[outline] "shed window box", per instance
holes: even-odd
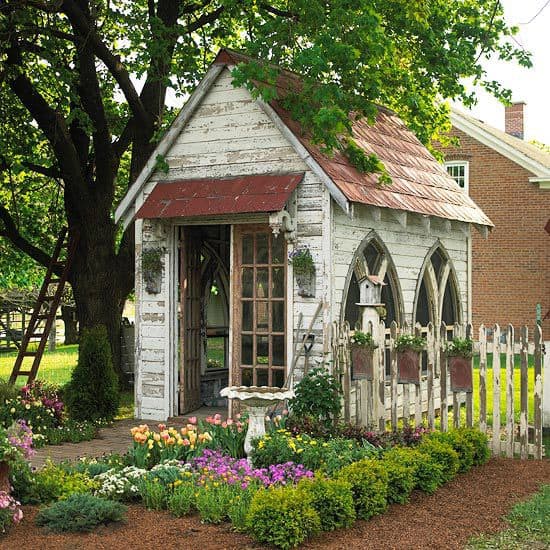
[[[351,347],[352,380],[365,380],[372,381],[373,379],[374,365],[374,349],[356,345]]]
[[[398,383],[411,383],[419,385],[421,381],[421,354],[426,346],[426,339],[419,336],[415,336],[407,334],[402,334],[395,340],[395,349],[397,353]]]
[[[450,375],[450,379],[451,391],[456,392],[460,391],[473,392],[473,374],[472,369],[473,341],[469,338],[455,338],[447,344],[445,351],[448,358],[448,363]]]

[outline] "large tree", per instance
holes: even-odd
[[[197,83],[220,46],[232,46],[273,64],[251,63],[235,72],[237,82],[274,82],[276,64],[303,74],[303,87],[285,100],[294,117],[328,150],[340,148],[357,157],[349,137],[349,112],[372,119],[378,103],[396,109],[426,144],[446,122],[446,109],[442,98],[460,98],[468,103],[474,98],[460,80],[467,77],[505,99],[508,93],[496,83],[487,80],[482,64],[491,55],[529,65],[529,57],[510,40],[514,31],[506,26],[499,1],[493,0],[267,0],[0,0],[0,249],[8,242],[43,266],[48,260],[47,247],[55,224],[49,215],[57,196],[63,200],[63,218],[71,233],[81,235],[70,277],[81,327],[106,324],[116,356],[120,318],[124,301],[133,288],[133,227],[121,235],[113,220],[113,207],[144,165],[174,113],[165,106],[169,88],[181,97]],[[358,161],[366,170],[377,165]],[[270,95],[274,88],[265,88],[262,93]]]

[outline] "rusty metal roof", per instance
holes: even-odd
[[[302,179],[304,173],[281,175],[260,175],[223,178],[165,181],[158,183],[137,213],[136,218],[161,218],[217,215],[232,213],[274,212],[281,210],[294,190]]]
[[[365,174],[358,171],[343,154],[336,152],[330,157],[322,152],[311,140],[301,127],[276,100],[270,104],[286,125],[300,141],[349,201],[380,207],[401,210],[482,225],[493,226],[490,220],[468,195],[447,173],[443,167],[396,114],[380,106],[375,122],[371,127],[364,118],[353,124],[353,136],[358,145],[367,153],[375,153],[384,165],[392,180],[391,185],[378,185],[378,174]],[[280,93],[301,88],[300,76],[288,71],[282,71],[276,87]],[[245,55],[223,49],[214,63],[233,65],[253,60]]]

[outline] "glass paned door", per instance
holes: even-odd
[[[275,237],[268,226],[245,226],[234,226],[234,286],[235,306],[233,326],[234,331],[233,346],[233,380],[236,385],[280,386],[284,385],[286,373],[286,242],[282,235]]]

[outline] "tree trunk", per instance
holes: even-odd
[[[78,344],[78,325],[76,317],[76,307],[74,306],[63,305],[61,308],[61,314],[62,320],[64,324],[64,344],[67,345]]]

